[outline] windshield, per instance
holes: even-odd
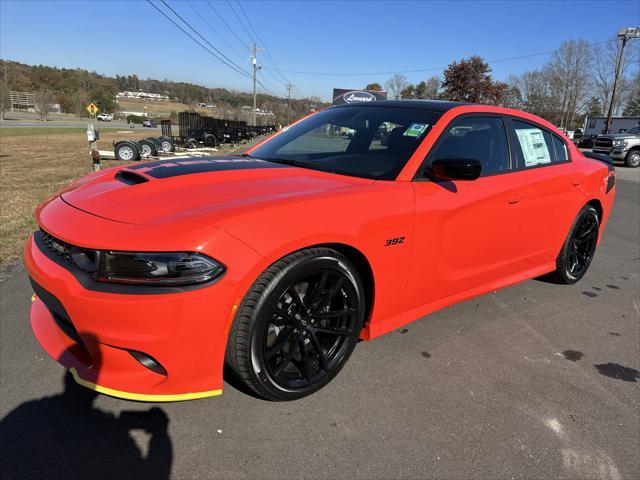
[[[251,152],[251,156],[270,161],[286,163],[312,169],[366,178],[381,179],[394,179],[442,113],[402,108],[358,106],[326,109],[295,125]]]
[[[626,133],[633,134],[637,135],[640,134],[640,125],[637,126],[627,131]]]

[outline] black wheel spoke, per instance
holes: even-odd
[[[307,303],[308,308],[313,308],[314,305],[318,300],[322,294],[326,286],[329,276],[329,272],[323,272],[323,273],[317,285],[310,294]]]
[[[284,370],[286,366],[290,364],[293,357],[295,351],[292,347],[283,357],[281,361],[277,366],[273,372],[274,376],[278,377]]]
[[[318,326],[314,325],[309,327],[312,331],[322,333],[330,334],[338,336],[353,336],[353,331],[349,329],[338,327],[323,326]]]
[[[286,331],[284,331],[277,336],[275,342],[272,346],[268,348],[265,354],[265,358],[268,360],[272,359],[274,356],[281,352],[284,347],[291,339],[295,333],[294,329],[289,329]]]
[[[300,296],[296,290],[292,286],[287,292],[291,297],[293,305],[294,305],[302,312],[306,312],[306,307]]]
[[[322,300],[318,308],[323,308],[330,305],[333,299],[341,288],[344,281],[344,277],[339,277],[334,284],[329,290],[326,295]]]
[[[350,317],[356,314],[358,310],[350,308],[347,309],[336,311],[318,312],[309,314],[306,318],[335,318]]]
[[[304,340],[305,339],[298,340],[298,348],[300,352],[301,356],[302,363],[301,372],[305,378],[305,379],[309,380],[311,377],[311,367],[310,362],[311,360],[308,354]]]
[[[325,371],[328,371],[327,363],[326,360],[325,355],[316,337],[314,332],[310,330],[309,333],[310,342],[312,346],[316,353],[319,363],[320,368]]]
[[[274,308],[274,313],[285,320],[285,323],[292,325],[296,325],[297,324],[297,320],[291,315],[287,312],[278,307]]]

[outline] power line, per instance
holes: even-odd
[[[243,39],[239,37],[235,30],[231,28],[224,18],[213,5],[210,0],[206,0],[209,6],[231,33],[237,38],[240,43],[244,45],[246,43]]]
[[[247,76],[252,77],[249,73],[244,71],[244,69],[238,65],[232,60],[223,53],[210,42],[205,38],[188,22],[177,12],[164,0],[160,0],[164,5],[166,7],[173,12],[173,14],[181,20],[188,27],[197,35],[208,45],[216,51],[220,55],[226,59],[229,63],[226,65]],[[150,3],[152,3],[148,0],[146,0]]]
[[[226,0],[226,2],[241,26],[251,41],[255,42],[257,44],[256,39],[253,38],[251,34],[242,21],[240,17],[235,10],[229,0]]]
[[[284,81],[285,85],[290,83],[287,77],[282,73],[275,60],[271,55],[268,49],[266,49],[266,44],[261,38],[254,27],[242,5],[239,0],[236,0],[239,8],[251,30],[252,30],[259,44],[265,47],[265,54],[269,63],[271,63],[274,68]]]
[[[204,45],[178,24],[163,11],[153,3],[149,0],[146,0],[149,4],[175,26],[179,29],[196,43],[208,53],[215,58],[230,68],[246,77],[251,78],[249,74],[241,70],[238,70],[231,65],[226,62],[221,58]]]
[[[321,76],[357,76],[398,74],[411,73],[419,73],[444,70],[448,66],[440,67],[433,67],[422,69],[385,71],[375,72],[315,72],[280,69],[284,72],[297,74]],[[492,64],[523,59],[552,54],[558,51],[558,49],[532,54],[510,57],[487,61],[488,64]],[[610,43],[617,41],[616,39],[588,44],[589,47]]]
[[[214,28],[206,19],[197,9],[190,0],[186,0],[187,3],[191,8],[210,29],[224,44],[240,58],[246,59],[246,57],[233,47],[230,43],[225,40],[223,36],[218,33]]]

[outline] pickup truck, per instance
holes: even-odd
[[[615,160],[623,160],[627,166],[632,168],[636,168],[640,166],[640,124],[624,133],[612,134],[603,134],[596,137],[592,150],[594,153],[605,154]]]

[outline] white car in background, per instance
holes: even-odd
[[[113,120],[113,116],[112,114],[102,113],[96,116],[98,121],[109,121],[109,122]]]

